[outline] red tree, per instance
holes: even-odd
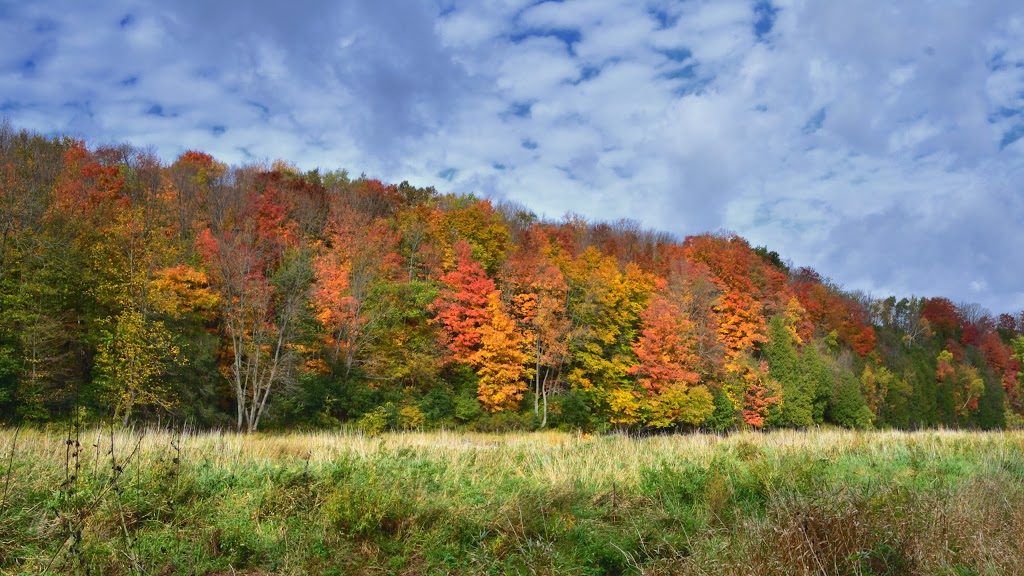
[[[942,335],[947,337],[952,335],[954,331],[962,325],[962,319],[960,314],[956,307],[948,298],[929,298],[925,303],[922,309],[922,317],[926,319],[930,324],[932,328]]]
[[[444,287],[431,308],[436,313],[435,321],[441,325],[446,346],[456,361],[469,362],[474,353],[480,349],[482,327],[490,321],[490,313],[488,309],[488,295],[495,290],[495,284],[486,274],[479,262],[473,260],[470,245],[464,241],[456,244],[457,259],[455,269],[442,276]]]

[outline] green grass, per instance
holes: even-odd
[[[332,434],[255,435],[195,434],[179,437],[164,431],[83,431],[69,446],[60,431],[22,430],[0,430],[1,490],[9,482],[0,510],[0,573],[180,574],[919,574],[1024,574],[1024,433],[926,432],[921,433],[814,431],[634,438],[546,433],[502,435],[415,433],[368,437]]]

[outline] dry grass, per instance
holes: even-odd
[[[182,461],[202,461],[221,468],[257,462],[284,462],[304,459],[316,464],[353,456],[364,458],[402,450],[449,461],[452,465],[480,468],[480,461],[519,476],[539,476],[554,482],[587,478],[602,484],[635,482],[641,470],[667,460],[683,460],[706,465],[724,451],[745,459],[767,455],[780,459],[794,455],[811,458],[832,457],[853,452],[878,459],[911,449],[923,461],[953,454],[983,453],[997,459],[1018,458],[1024,451],[1024,432],[986,432],[943,430],[919,432],[861,432],[831,429],[808,431],[745,432],[724,436],[706,434],[653,436],[638,438],[622,435],[597,436],[556,432],[492,434],[443,431],[390,433],[374,437],[348,433],[316,432],[247,435],[228,432],[176,432],[163,429],[120,429],[111,434],[108,429],[95,428],[82,431],[77,437],[83,445],[83,465],[102,466],[110,457],[111,446],[118,460],[124,460],[138,445],[143,460],[171,456],[173,443],[180,444]],[[69,437],[65,431],[30,429],[21,431],[16,450],[40,462],[64,462],[67,448],[59,440]],[[10,455],[15,430],[0,428],[0,455]]]
[[[65,430],[23,430],[0,430],[0,456],[5,464],[12,453],[9,508],[0,513],[0,570],[37,571],[56,557],[61,570],[92,565],[105,572],[158,572],[186,561],[206,564],[208,574],[230,570],[300,574],[336,566],[340,573],[371,573],[370,568],[401,557],[390,573],[483,572],[693,574],[1024,574],[1024,434],[947,431],[912,432],[788,431],[728,435],[596,436],[553,432],[497,435],[444,432],[386,434],[378,437],[324,432],[268,435],[95,428],[70,438]],[[76,523],[83,531],[77,564],[70,561]],[[319,552],[326,544],[346,551],[344,560]],[[62,551],[53,542],[67,538]]]

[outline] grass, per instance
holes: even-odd
[[[371,437],[325,433],[241,436],[232,434],[92,429],[70,437],[64,431],[0,430],[1,489],[6,485],[0,510],[0,572],[14,574],[730,574],[1024,574],[1024,433],[815,431],[647,437],[599,436],[547,433],[492,435],[441,432],[393,434]]]

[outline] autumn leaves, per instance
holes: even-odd
[[[542,221],[521,207],[364,178],[350,179],[345,171],[301,173],[288,165],[230,168],[199,152],[187,152],[169,166],[129,146],[88,150],[81,142],[25,136],[2,151],[0,199],[0,412],[43,421],[87,407],[88,414],[122,420],[173,413],[253,432],[267,416],[280,426],[356,421],[389,405],[385,426],[458,426],[510,417],[516,427],[551,426],[663,428],[802,427],[829,422],[845,426],[1002,425],[1024,414],[1020,364],[1024,357],[1023,322],[1006,313],[997,319],[942,298],[876,299],[846,292],[806,268],[792,270],[775,254],[731,234],[700,234],[681,241],[625,222],[591,224],[572,214],[558,222]]]

